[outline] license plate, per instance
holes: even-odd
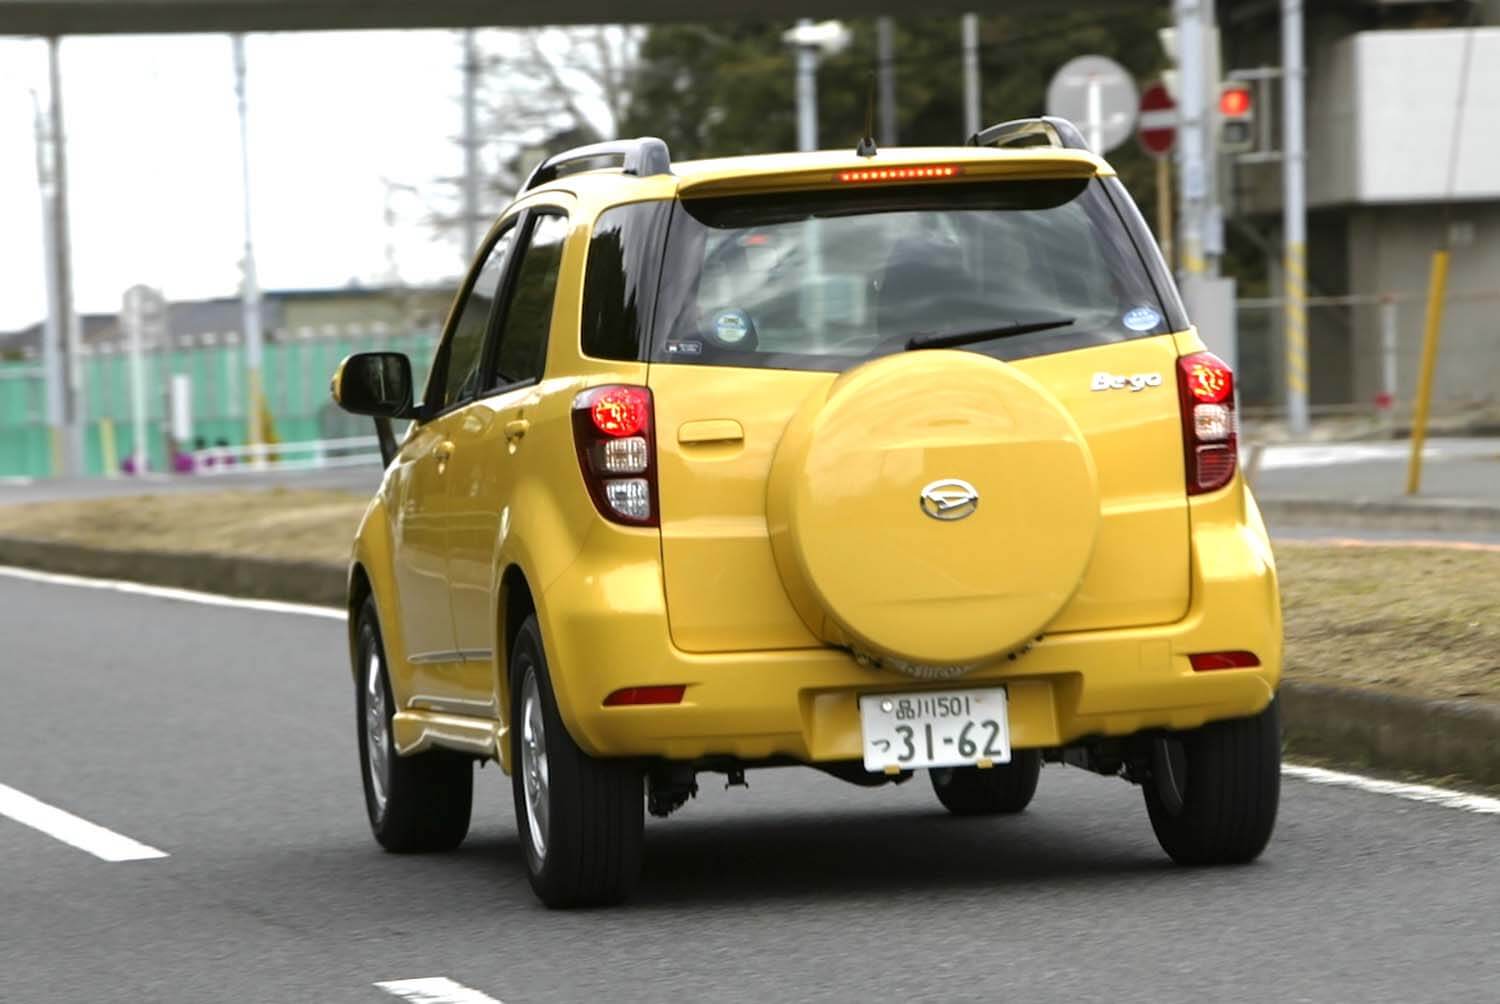
[[[859,697],[865,768],[873,773],[920,768],[1010,763],[1011,756],[1005,688],[976,689],[868,695]]]

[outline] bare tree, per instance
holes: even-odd
[[[531,168],[546,155],[568,147],[613,138],[628,109],[643,30],[631,26],[609,25],[485,31],[479,37],[482,73],[479,116],[480,212],[487,215],[498,210],[516,191]],[[444,210],[433,215],[434,226],[445,235],[458,227],[462,178],[444,178]]]

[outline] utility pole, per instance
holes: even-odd
[[[257,276],[253,244],[251,198],[252,193],[249,148],[245,49],[243,33],[231,35],[234,61],[235,83],[240,139],[244,241],[243,245],[241,303],[246,355],[245,359],[248,427],[248,444],[252,447],[251,456],[254,467],[264,465],[265,457],[262,448],[265,438],[262,376],[263,338],[261,323],[261,294]]]
[[[52,173],[51,226],[52,278],[54,285],[56,309],[54,319],[56,343],[61,351],[61,419],[65,432],[63,448],[64,470],[75,477],[84,473],[83,440],[81,418],[82,386],[79,355],[80,329],[73,298],[67,192],[66,143],[61,89],[60,40],[54,36],[48,38],[51,117]]]
[[[1211,277],[1218,277],[1224,248],[1224,228],[1220,189],[1219,169],[1221,160],[1220,149],[1219,97],[1222,77],[1220,36],[1217,24],[1217,0],[1202,0],[1200,7],[1202,22],[1202,49],[1203,86],[1202,90],[1203,130],[1206,150],[1204,160],[1206,189],[1203,230],[1205,272]]]
[[[979,48],[979,20],[975,13],[962,14],[962,58],[964,105],[964,139],[981,131]]]
[[[850,38],[849,30],[840,22],[831,20],[814,24],[808,17],[799,20],[795,27],[783,32],[782,41],[795,49],[798,149],[804,151],[815,150],[818,146],[817,71],[820,55],[834,55],[846,48]]]
[[[55,186],[47,160],[48,132],[40,97],[35,89],[28,88],[33,103],[36,170],[42,215],[41,224],[46,302],[46,317],[44,322],[42,352],[51,463],[50,472],[55,476],[65,469],[65,428],[63,420],[63,384],[60,314],[56,272],[55,239],[53,235]]]
[[[1282,88],[1282,112],[1284,341],[1288,427],[1292,435],[1304,436],[1309,428],[1306,311],[1305,77],[1302,0],[1281,0]]]
[[[1208,207],[1206,94],[1208,83],[1205,62],[1205,29],[1202,6],[1211,0],[1173,0],[1179,68],[1178,104],[1180,117],[1177,153],[1181,183],[1179,187],[1179,224],[1181,236],[1178,258],[1182,272],[1191,278],[1205,274],[1205,229]]]
[[[877,19],[877,44],[880,136],[879,140],[880,146],[895,146],[898,142],[898,134],[895,89],[894,40],[894,26],[892,18],[884,16]]]
[[[479,171],[478,154],[479,146],[477,109],[480,66],[475,29],[463,30],[463,137],[462,142],[464,154],[463,193],[462,261],[465,272],[472,257],[477,251],[480,239],[479,228]]]
[[[816,76],[818,58],[815,46],[806,42],[796,45],[796,88],[798,149],[802,151],[816,150],[818,145],[818,118]],[[806,18],[799,20],[797,27],[800,32],[813,28],[812,20]]]

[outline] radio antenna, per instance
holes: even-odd
[[[875,157],[878,152],[877,146],[873,136],[876,95],[876,73],[872,70],[869,75],[869,82],[864,134],[856,148],[856,155],[865,158]]]

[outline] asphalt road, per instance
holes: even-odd
[[[1263,497],[1404,499],[1410,448],[1408,440],[1383,442],[1284,444],[1266,447],[1254,478],[1256,494]],[[1500,506],[1500,438],[1430,438],[1424,451],[1422,497],[1430,499],[1454,499]]]
[[[1138,792],[1122,782],[1049,766],[1031,812],[1001,821],[954,820],[942,813],[923,778],[898,789],[860,790],[803,769],[751,773],[749,790],[722,791],[706,776],[703,795],[673,819],[649,824],[645,881],[637,900],[617,910],[552,914],[536,905],[526,884],[504,777],[492,766],[480,773],[472,837],[456,854],[400,858],[377,850],[363,819],[342,623],[322,617],[214,606],[0,577],[0,783],[167,852],[166,858],[108,863],[0,815],[0,1001],[392,1002],[374,982],[444,976],[504,1002],[718,1000],[1321,1001],[1495,1000],[1500,987],[1500,817],[1286,779],[1279,832],[1260,863],[1221,871],[1173,867],[1156,847]]]

